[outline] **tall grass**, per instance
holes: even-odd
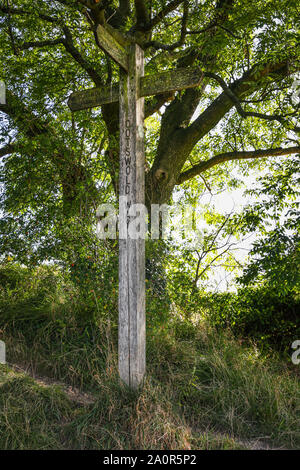
[[[64,393],[55,387],[40,387],[30,378],[19,374],[15,374],[6,367],[0,365],[0,448],[5,450],[16,449],[20,450],[29,449],[62,449],[65,447],[62,433],[62,429],[65,424],[71,417],[74,412],[74,406]]]
[[[258,440],[273,446],[300,448],[300,394],[298,369],[270,354],[266,357],[253,343],[245,344],[233,338],[228,331],[218,332],[203,319],[184,321],[174,313],[168,324],[149,328],[147,336],[147,376],[143,387],[136,394],[119,382],[117,371],[117,327],[114,313],[104,315],[96,306],[92,321],[82,322],[80,315],[81,302],[79,296],[55,274],[57,282],[49,283],[44,270],[37,274],[38,280],[32,281],[32,274],[28,273],[13,286],[2,288],[0,298],[0,329],[8,350],[8,362],[30,365],[33,370],[91,392],[96,402],[83,407],[74,405],[54,387],[49,392],[38,390],[35,383],[23,377],[10,377],[11,371],[0,369],[0,402],[1,430],[8,438],[0,438],[0,448],[160,449],[239,448],[250,446]],[[32,312],[29,306],[26,315],[19,308],[26,298],[33,298],[37,290],[44,286],[43,300]],[[23,413],[17,412],[26,400],[26,406]],[[36,429],[41,429],[41,440],[36,437]],[[6,295],[8,291],[13,303],[8,302]],[[31,407],[35,410],[31,419]]]

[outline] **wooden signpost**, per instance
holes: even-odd
[[[193,87],[200,85],[203,75],[200,68],[192,68],[180,69],[144,77],[144,54],[140,46],[134,43],[124,45],[124,41],[118,41],[109,28],[98,26],[97,35],[100,46],[105,50],[120,67],[120,84],[105,87],[100,89],[96,88],[84,91],[72,93],[68,101],[68,105],[72,111],[80,110],[118,101],[120,105],[120,201],[125,202],[128,211],[133,204],[144,204],[145,183],[144,166],[144,97]],[[119,234],[119,250],[119,373],[122,380],[132,388],[137,388],[143,380],[146,366],[145,351],[145,243],[143,235],[139,238]],[[128,226],[130,219],[123,211],[119,211],[119,232]]]
[[[140,82],[140,96],[143,97],[195,87],[200,85],[203,74],[200,67],[192,67],[188,68],[185,68],[158,73],[158,74],[141,77]],[[69,97],[68,104],[72,111],[76,111],[90,108],[113,102],[117,102],[119,98],[119,84],[114,84],[111,86],[106,86],[102,88],[94,88],[74,93]]]

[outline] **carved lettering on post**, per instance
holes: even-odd
[[[137,388],[144,376],[145,370],[145,242],[143,238],[131,239],[127,229],[127,238],[119,240],[119,370],[120,376],[131,388]],[[144,130],[143,126],[144,116],[144,100],[140,95],[140,78],[144,72],[143,51],[137,44],[130,46],[128,73],[120,72],[120,200],[124,201],[128,211],[132,204],[140,203],[144,205]],[[123,215],[120,219],[120,224],[128,224],[132,218]]]

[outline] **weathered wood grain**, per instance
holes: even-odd
[[[145,371],[145,242],[144,238],[132,239],[127,232],[127,238],[119,239],[119,371],[121,379],[133,388],[137,388],[143,379]],[[144,100],[140,95],[140,79],[144,71],[143,50],[137,45],[131,45],[130,49],[128,74],[120,70],[120,186],[120,204],[128,208],[137,203],[144,203],[144,130],[143,126],[144,116]],[[120,213],[119,230],[124,236],[124,223],[127,229],[132,218],[123,213],[120,206]]]
[[[6,364],[6,346],[4,342],[0,340],[0,364]]]
[[[194,67],[192,68],[186,68],[164,72],[153,75],[148,75],[140,78],[140,96],[144,97],[162,93],[200,86],[203,78],[203,73],[199,67]],[[71,94],[68,103],[68,105],[72,111],[74,111],[91,108],[112,102],[117,102],[119,98],[118,92],[119,84],[113,84],[112,86],[108,86],[101,88],[95,88]]]
[[[119,97],[119,84],[112,84],[114,85],[104,87],[103,89],[98,88],[94,88],[82,91],[76,92],[70,95],[68,102],[69,108],[73,111],[83,110],[110,103],[118,101]]]
[[[97,37],[100,47],[106,52],[126,71],[128,71],[128,52],[115,38],[109,31],[99,24],[96,30]]]
[[[141,96],[148,96],[174,91],[195,87],[200,85],[203,79],[203,73],[199,67],[193,67],[189,68],[183,68],[175,70],[168,71],[156,74],[147,75],[141,79]]]

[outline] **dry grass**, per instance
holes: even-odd
[[[26,292],[26,282],[17,288],[0,291],[0,337],[6,342],[8,363],[23,365],[37,380],[0,365],[0,449],[73,448],[80,449],[218,449],[263,448],[300,448],[300,405],[299,366],[292,366],[270,354],[267,358],[254,344],[243,345],[225,332],[221,333],[207,326],[203,320],[192,323],[174,316],[165,327],[150,328],[147,335],[147,376],[143,387],[135,394],[119,382],[117,371],[117,331],[114,313],[102,315],[98,311],[92,322],[77,322],[77,314],[81,304],[70,303],[64,288],[49,287],[49,276],[43,272],[46,278],[42,303],[40,298],[41,284],[36,280],[32,280]],[[77,398],[88,392],[94,398],[90,401],[81,401]]]

